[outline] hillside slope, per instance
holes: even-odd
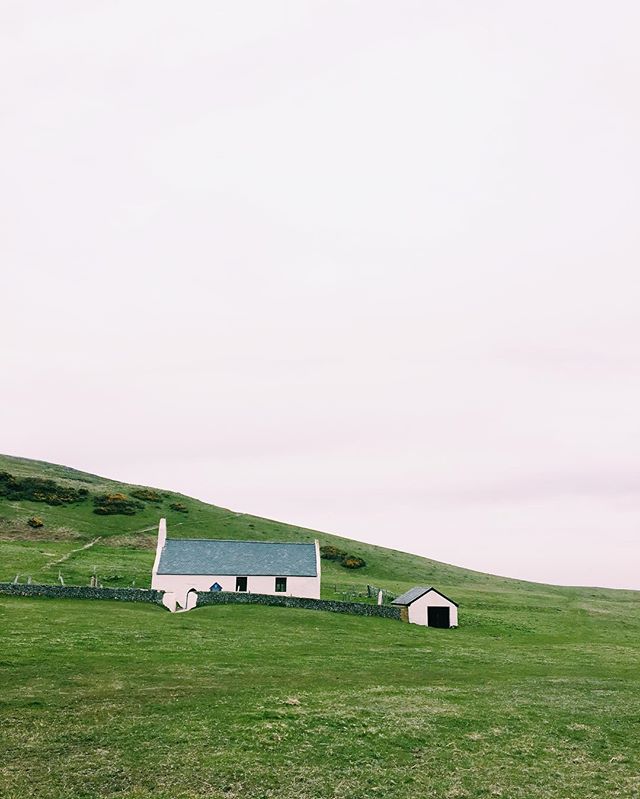
[[[0,495],[0,581],[11,581],[18,575],[21,582],[30,577],[36,582],[57,582],[60,574],[66,584],[87,584],[94,572],[104,585],[149,587],[158,519],[166,516],[170,536],[309,541],[318,538],[322,544],[331,544],[363,558],[367,565],[362,569],[348,570],[334,562],[323,560],[323,596],[335,598],[345,594],[364,591],[369,583],[398,593],[416,584],[433,584],[463,604],[466,623],[475,618],[475,611],[482,610],[484,624],[507,606],[524,619],[536,605],[608,602],[624,608],[637,602],[638,592],[583,588],[568,588],[531,583],[480,573],[421,557],[218,507],[174,492],[158,490],[156,500],[144,500],[133,515],[99,515],[94,512],[96,496],[122,494],[130,498],[142,487],[126,484],[58,465],[0,455],[0,470],[18,478],[39,478],[52,480],[59,486],[87,490],[90,495],[83,501],[66,505],[53,505],[30,499],[12,499]],[[34,529],[27,522],[33,516],[44,522],[42,527]]]

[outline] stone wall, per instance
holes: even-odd
[[[31,597],[65,598],[78,599],[111,600],[130,602],[162,603],[162,592],[154,590],[135,588],[97,588],[85,586],[67,586],[57,585],[0,583],[0,595]]]
[[[197,606],[229,604],[255,604],[335,612],[361,616],[378,617],[400,620],[401,616],[400,607],[380,606],[355,602],[347,602],[286,596],[246,593],[222,592],[199,592]]]
[[[254,604],[335,612],[368,617],[379,617],[397,620],[401,620],[401,607],[381,606],[363,603],[250,593],[222,592],[199,592],[197,607],[212,605],[245,604]],[[125,588],[96,588],[85,586],[67,586],[57,585],[0,583],[0,595],[27,597],[37,597],[144,602],[162,605],[163,592],[153,589]]]

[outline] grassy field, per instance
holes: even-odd
[[[66,508],[0,499],[0,580],[29,573],[36,580],[55,580],[60,568],[67,582],[87,583],[94,565],[107,584],[148,584],[157,518],[166,514],[172,534],[305,540],[317,536],[366,558],[368,566],[352,574],[332,563],[323,573],[323,594],[370,582],[395,590],[431,581],[461,603],[461,627],[452,631],[421,628],[387,620],[257,606],[208,607],[173,616],[159,607],[101,602],[0,597],[0,797],[48,799],[364,799],[370,797],[503,797],[511,799],[640,798],[640,593],[586,588],[564,588],[498,578],[221,509],[182,497],[189,514],[166,512],[173,495],[131,517],[97,517],[90,502]],[[3,457],[0,469],[68,480],[96,491],[132,488],[47,465]],[[25,523],[32,513],[43,517],[46,526],[33,532]],[[91,549],[79,549],[99,537]]]
[[[530,607],[523,625],[521,609],[493,594],[492,623],[466,622],[456,631],[429,630],[392,621],[257,606],[205,608],[172,616],[161,608],[86,601],[0,598],[2,755],[0,793],[4,797],[170,799],[230,798],[363,799],[367,797],[509,797],[563,799],[638,796],[640,721],[639,619],[619,616],[626,604],[596,597]]]

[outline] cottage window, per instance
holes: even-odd
[[[276,577],[275,582],[275,592],[286,592],[287,588],[287,577]]]
[[[247,577],[237,577],[236,582],[236,592],[247,592]]]

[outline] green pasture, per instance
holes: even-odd
[[[0,768],[0,795],[20,799],[231,799],[350,799],[424,797],[508,797],[512,799],[595,799],[638,796],[640,767],[640,616],[630,600],[576,596],[529,611],[494,592],[463,616],[459,630],[433,630],[381,619],[366,619],[312,611],[255,606],[209,607],[174,616],[158,607],[92,601],[0,598],[1,682],[0,704],[3,756]],[[490,604],[491,616],[485,620],[483,602]]]
[[[490,576],[422,558],[223,509],[165,491],[161,500],[130,516],[97,516],[90,501],[63,507],[0,497],[0,580],[56,582],[87,584],[94,571],[105,585],[149,585],[158,517],[167,516],[171,535],[290,540],[321,538],[367,560],[367,567],[350,572],[334,562],[323,562],[323,596],[363,591],[368,583],[397,592],[416,584],[433,584],[461,603],[458,630],[434,630],[382,619],[261,606],[217,606],[171,615],[161,607],[110,602],[0,597],[0,797],[27,799],[393,799],[504,797],[508,799],[640,799],[640,592],[550,586]],[[48,464],[1,457],[0,471],[46,476],[97,492],[130,492],[133,487]],[[26,523],[32,514],[41,517],[45,526],[34,530]],[[189,513],[171,512],[168,504],[180,500]]]

